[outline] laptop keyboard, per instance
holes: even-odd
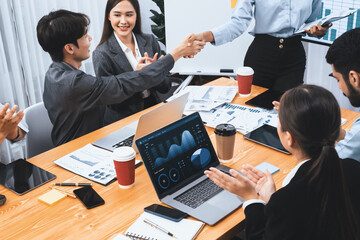
[[[186,191],[173,199],[177,201],[178,201],[194,209],[196,208],[223,190],[223,189],[217,186],[211,179],[207,178],[195,186]]]
[[[133,135],[113,145],[112,147],[116,148],[124,146],[130,146],[130,147],[132,146],[135,135]]]

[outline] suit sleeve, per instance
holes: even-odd
[[[246,238],[248,240],[252,240],[263,239],[263,237],[265,229],[265,224],[266,220],[264,212],[265,210],[265,205],[261,203],[254,203],[252,204],[247,206],[245,210],[246,220],[245,218]]]
[[[162,82],[153,88],[153,89],[158,91],[161,93],[166,93],[170,90],[171,86],[171,79],[169,71],[168,71],[166,76],[164,78]],[[156,38],[152,35],[152,47],[154,51],[154,55],[156,53],[158,53],[158,57],[162,56],[161,55],[161,49],[159,44]]]
[[[96,77],[88,75],[81,71],[80,70],[73,81],[72,89],[74,89],[73,93],[78,99],[80,95],[79,103],[84,111],[92,109],[96,106],[120,103],[127,99],[137,92],[154,87],[161,81],[163,80],[174,65],[174,58],[169,54],[139,71],[126,72],[115,76]]]

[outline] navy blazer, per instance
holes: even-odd
[[[115,37],[112,33],[109,39],[95,49],[93,53],[93,63],[95,72],[97,76],[107,76],[120,74],[126,72],[132,72],[133,68],[126,57]],[[134,94],[125,101],[119,104],[108,105],[104,117],[104,123],[107,124],[114,122],[145,109],[145,103],[141,93],[143,90],[137,89]],[[140,52],[143,56],[146,51],[149,55],[149,57],[153,57],[157,52],[159,57],[161,54],[160,46],[154,36],[149,34],[135,34]],[[158,81],[157,87],[149,88],[150,96],[154,104],[160,102],[159,98],[156,92],[164,93],[168,92],[171,86],[171,79],[169,76],[169,70],[164,68],[150,69],[146,67],[143,71],[157,71],[166,73],[164,78]],[[140,75],[137,81],[146,81],[148,76]]]
[[[331,229],[321,229],[318,227],[319,217],[319,200],[315,197],[316,193],[311,190],[308,186],[308,182],[309,178],[307,174],[312,165],[311,160],[302,165],[288,185],[280,189],[273,194],[266,206],[260,203],[251,204],[245,208],[245,213],[246,217],[245,221],[246,234],[247,240],[268,239],[272,240],[285,239],[292,240],[297,239],[302,240],[307,239],[334,239],[330,237],[325,238],[326,233],[331,234]],[[343,159],[342,162],[346,184],[349,190],[350,196],[354,210],[355,215],[360,221],[360,163],[351,159]],[[340,208],[343,206],[336,206]]]

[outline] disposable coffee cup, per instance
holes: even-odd
[[[112,154],[118,183],[120,188],[125,189],[131,188],[135,183],[135,160],[136,154],[135,150],[131,147],[129,147],[123,146],[125,147],[120,147],[115,149]]]
[[[216,138],[216,145],[217,153],[218,157],[221,162],[227,162],[231,161],[233,156],[234,150],[236,133],[236,129],[233,125],[229,124],[221,124],[217,125],[214,131]]]
[[[254,72],[252,68],[250,67],[239,67],[237,71],[238,89],[239,94],[241,97],[245,97],[250,96],[252,83]]]

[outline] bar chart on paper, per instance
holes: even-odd
[[[321,42],[325,43],[330,44],[338,37],[345,32],[352,29],[360,27],[360,10],[357,11],[357,12],[344,19],[334,22],[332,26],[324,37],[320,39],[310,37],[306,36],[304,39]],[[338,12],[345,9],[360,9],[360,1],[358,0],[323,0],[321,4],[321,15],[317,18],[321,18],[328,15],[334,12]]]

